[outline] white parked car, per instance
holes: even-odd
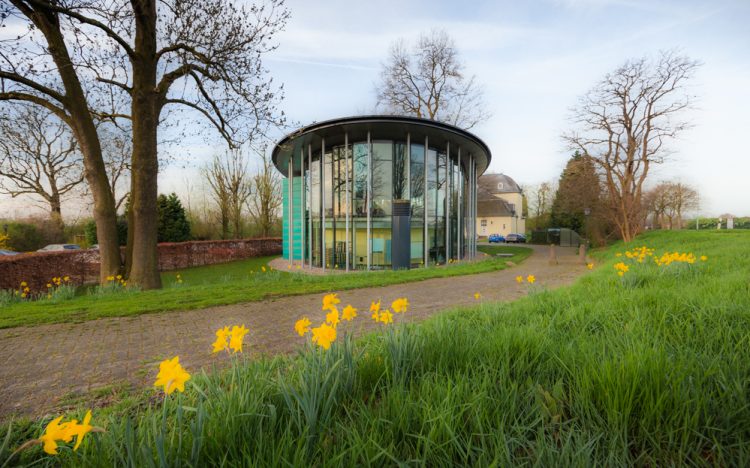
[[[73,250],[80,250],[80,246],[76,244],[51,244],[46,246],[41,249],[37,250],[37,252],[62,251]]]

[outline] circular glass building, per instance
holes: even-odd
[[[306,266],[342,269],[397,269],[432,265],[473,256],[476,251],[476,180],[488,167],[491,156],[487,145],[473,134],[448,124],[426,119],[398,116],[358,116],[315,123],[289,134],[275,146],[272,156],[273,164],[283,175],[283,258]]]

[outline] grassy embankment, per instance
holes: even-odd
[[[152,465],[232,466],[263,465],[396,465],[401,463],[428,466],[538,464],[544,466],[671,466],[675,465],[748,466],[750,456],[750,232],[657,232],[644,235],[636,242],[656,249],[656,253],[680,251],[708,256],[708,260],[657,267],[649,256],[643,264],[615,255],[623,245],[598,254],[595,270],[570,287],[546,292],[543,284],[530,285],[533,294],[513,303],[482,303],[441,315],[416,326],[393,326],[350,344],[339,337],[329,351],[307,351],[297,356],[240,362],[225,372],[193,376],[184,394],[172,395],[163,406],[157,402],[114,412],[95,412],[93,422],[107,427],[106,434],[91,434],[76,454],[67,450],[56,460],[70,466]],[[23,439],[40,435],[45,420],[15,431],[0,461]],[[612,265],[623,260],[629,263],[629,271],[619,278]],[[51,459],[36,449],[27,453],[25,461]],[[361,310],[359,320],[369,320],[369,313]]]
[[[24,301],[0,308],[0,328],[63,322],[77,322],[105,317],[126,316],[165,311],[194,309],[245,302],[259,301],[267,298],[378,286],[417,281],[433,278],[480,273],[504,269],[506,261],[520,262],[531,254],[531,250],[526,248],[499,246],[480,246],[481,250],[493,255],[497,253],[514,253],[513,257],[496,257],[476,262],[464,262],[431,268],[405,271],[386,271],[364,272],[341,275],[316,276],[290,271],[261,271],[273,257],[258,258],[216,265],[174,271],[162,274],[164,289],[152,291],[141,291],[117,288],[104,294],[96,294],[94,289],[69,299]],[[176,274],[181,274],[182,283],[176,283]],[[54,272],[49,275],[63,276],[65,272]]]

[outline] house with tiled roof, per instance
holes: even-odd
[[[521,188],[511,177],[504,174],[484,174],[478,178],[477,197],[477,213],[476,222],[477,234],[481,237],[485,237],[491,234],[499,234],[504,236],[513,233],[525,233],[526,229],[523,213],[523,192]]]

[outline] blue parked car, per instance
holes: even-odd
[[[488,242],[491,243],[501,243],[505,242],[505,238],[502,235],[498,234],[492,234],[488,236]]]

